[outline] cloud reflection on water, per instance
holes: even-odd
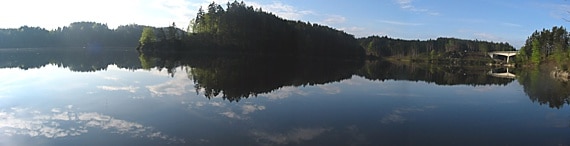
[[[249,119],[248,113],[249,114],[257,111],[261,111],[266,109],[266,107],[262,105],[250,104],[246,104],[241,106],[241,110],[242,110],[241,114],[235,112],[230,109],[227,111],[220,113],[222,115],[229,118],[242,120]]]
[[[304,96],[308,95],[308,93],[300,89],[299,87],[287,86],[288,87],[283,87],[279,89],[272,92],[259,95],[259,96],[263,96],[268,97],[268,98],[273,100],[282,99],[295,95],[300,95]]]
[[[3,135],[7,136],[24,135],[32,137],[59,138],[74,136],[79,136],[83,134],[88,133],[91,128],[98,128],[112,133],[116,133],[124,135],[129,135],[136,138],[160,139],[168,142],[181,143],[185,143],[184,139],[179,138],[166,135],[161,132],[154,129],[154,128],[137,123],[119,119],[106,115],[100,113],[92,112],[79,113],[72,110],[72,106],[69,106],[63,110],[58,108],[51,109],[48,113],[43,113],[39,111],[22,108],[12,108],[8,110],[0,110],[0,129]]]
[[[175,75],[172,79],[160,84],[146,86],[147,89],[151,92],[153,96],[174,95],[180,96],[181,95],[195,91],[190,88],[187,87],[193,87],[193,83],[192,81],[188,79],[187,75],[183,71],[179,71],[183,73],[180,73]]]
[[[97,88],[108,91],[127,91],[133,93],[135,93],[139,88],[140,87],[128,86],[96,86]]]
[[[437,108],[436,106],[426,106],[422,107],[403,107],[394,109],[392,112],[383,117],[380,121],[380,122],[384,124],[399,123],[403,123],[407,121],[409,119],[404,116],[404,115],[409,113],[418,112],[423,112],[427,110]]]
[[[311,140],[323,134],[324,133],[332,130],[332,128],[327,128],[320,127],[316,128],[296,128],[283,133],[268,132],[264,131],[257,130],[251,131],[251,133],[255,138],[258,143],[265,145],[284,145],[293,144],[293,145],[301,143],[301,142]]]

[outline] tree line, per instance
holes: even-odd
[[[62,68],[67,68],[71,71],[84,72],[92,72],[106,70],[109,65],[116,65],[117,67],[131,70],[142,69],[141,64],[138,59],[138,54],[128,46],[123,48],[103,48],[102,50],[82,49],[76,49],[54,48],[47,49],[39,48],[30,48],[10,49],[2,50],[0,54],[0,68],[18,68],[26,70],[31,69],[44,67],[47,65],[55,65]]]
[[[417,40],[409,40],[395,39],[384,36],[383,37],[377,36],[372,36],[358,39],[361,46],[365,48],[367,56],[377,57],[404,56],[417,57],[419,56],[436,58],[445,56],[446,57],[457,57],[449,55],[453,54],[462,55],[467,52],[479,52],[484,53],[494,51],[514,51],[515,49],[510,44],[501,42],[499,43],[475,40],[466,40],[454,38],[438,38],[435,40],[432,39],[423,41]]]
[[[526,41],[523,47],[519,50],[519,54],[517,57],[517,61],[523,65],[532,66],[546,64],[550,66],[554,66],[567,71],[568,69],[570,58],[570,35],[567,30],[563,27],[554,26],[552,29],[544,29],[540,31],[536,31],[529,36]]]
[[[154,40],[144,35],[141,39],[141,44],[156,44],[143,47],[147,51],[157,51],[166,52],[173,51],[223,52],[264,55],[271,54],[306,56],[321,56],[336,57],[357,56],[361,58],[366,55],[373,58],[400,56],[443,58],[447,57],[460,58],[471,55],[465,52],[484,52],[495,51],[516,50],[510,44],[501,42],[499,43],[475,40],[465,40],[453,38],[441,38],[426,41],[393,39],[386,37],[373,36],[356,39],[354,36],[327,26],[306,22],[285,20],[265,11],[260,8],[254,8],[241,2],[226,3],[226,8],[213,2],[205,9],[200,8],[188,27],[188,35],[182,40],[169,43]],[[153,34],[150,30],[147,34]]]
[[[27,48],[50,47],[135,47],[138,45],[138,41],[144,28],[149,28],[153,29],[157,32],[155,38],[164,39],[171,36],[170,31],[175,27],[159,28],[133,24],[119,26],[115,29],[111,29],[105,24],[93,22],[74,22],[69,25],[52,30],[47,30],[43,28],[37,27],[23,26],[19,28],[5,29],[0,29],[0,48]],[[177,33],[181,33],[181,30],[177,29]]]
[[[152,42],[153,39],[141,39],[141,44],[152,44],[142,48],[146,51],[159,50],[167,51],[175,48],[184,51],[207,52],[219,52],[244,54],[267,55],[302,56],[320,56],[344,58],[358,58],[364,56],[364,52],[357,42],[353,35],[326,26],[298,21],[291,21],[280,18],[271,13],[265,12],[260,8],[256,9],[251,6],[247,6],[242,2],[235,1],[231,3],[228,2],[225,9],[220,5],[213,2],[205,9],[200,8],[196,17],[192,20],[188,29],[189,33],[179,42],[173,41],[174,45],[169,45],[160,41]]]

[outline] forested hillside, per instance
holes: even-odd
[[[142,31],[145,26],[135,24],[118,26],[116,29],[111,29],[105,24],[93,22],[75,22],[67,26],[53,30],[48,30],[38,27],[23,26],[19,28],[9,29],[0,29],[0,48],[27,48],[50,47],[134,47],[138,45],[138,41],[141,36]],[[161,32],[168,32],[166,28],[153,28],[157,33],[158,31],[156,38],[164,38],[167,34]]]
[[[358,58],[364,56],[364,51],[358,44],[354,36],[346,33],[326,26],[298,21],[291,21],[280,18],[270,13],[264,12],[261,8],[255,9],[251,6],[247,6],[242,2],[235,1],[232,3],[228,3],[226,9],[215,3],[211,3],[206,10],[200,8],[196,18],[191,21],[190,32],[187,37],[183,37],[181,50],[188,51],[214,52],[266,55],[305,56],[319,56],[347,58]],[[166,44],[160,41],[154,42],[148,42],[154,39],[147,39],[147,42],[143,41],[140,44],[160,44],[158,45],[148,45],[142,49],[148,51],[153,50],[164,49]]]
[[[432,57],[442,56],[449,57],[460,57],[464,54],[470,52],[479,52],[483,53],[493,51],[515,51],[514,47],[507,43],[499,43],[474,40],[465,40],[453,38],[439,38],[435,40],[428,40],[424,41],[416,40],[407,40],[395,39],[385,36],[381,37],[377,36],[372,36],[359,39],[360,45],[366,50],[366,54],[370,56],[377,57],[404,56],[420,56],[420,55]],[[449,56],[454,53],[457,56]]]
[[[568,70],[568,67],[570,59],[570,35],[564,27],[560,27],[555,26],[551,30],[547,29],[544,29],[540,32],[536,31],[527,39],[525,44],[519,51],[519,55],[516,60],[525,65],[537,65],[541,64],[546,63],[557,66],[564,70]]]
[[[465,58],[476,53],[481,59],[485,52],[503,50],[515,50],[512,46],[507,43],[465,40],[453,38],[439,38],[435,40],[405,40],[376,36],[357,39],[352,34],[326,26],[307,22],[286,20],[259,8],[248,6],[243,2],[234,1],[223,6],[213,2],[206,8],[200,8],[195,18],[191,20],[187,32],[179,29],[173,23],[171,27],[158,28],[133,24],[120,26],[115,29],[111,29],[105,24],[93,22],[76,22],[64,27],[52,30],[47,30],[43,28],[23,26],[15,29],[0,29],[0,48],[28,48],[51,47],[130,47],[141,45],[139,49],[147,53],[188,52],[218,54],[243,54],[311,57],[362,58],[367,55],[372,58],[394,57],[439,58]],[[564,51],[560,49],[552,49],[562,45],[551,43],[542,45],[541,58],[546,58],[552,51]],[[526,45],[523,56],[531,53],[530,45]]]

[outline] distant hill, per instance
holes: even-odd
[[[365,49],[368,56],[377,57],[389,57],[393,56],[406,57],[422,57],[445,58],[464,58],[470,52],[478,52],[482,53],[494,51],[515,51],[514,47],[507,43],[499,43],[475,40],[467,40],[452,38],[438,38],[435,40],[427,40],[423,41],[417,40],[407,40],[395,39],[385,36],[381,37],[377,36],[372,36],[358,39],[359,43]]]
[[[120,26],[115,29],[111,29],[105,24],[94,22],[74,22],[69,25],[52,30],[48,30],[38,27],[23,26],[19,28],[5,29],[0,29],[0,48],[28,48],[51,47],[135,47],[138,45],[138,41],[141,36],[142,31],[146,26],[134,24]],[[162,31],[167,28],[159,28],[151,27],[158,32]],[[156,37],[160,38],[162,37],[158,36]]]

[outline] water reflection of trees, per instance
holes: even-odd
[[[322,84],[338,81],[350,78],[362,65],[361,61],[338,60],[321,58],[317,59],[300,58],[281,56],[238,56],[228,55],[212,57],[204,56],[195,56],[189,55],[184,57],[174,54],[172,54],[165,58],[146,54],[141,54],[141,61],[148,64],[153,64],[158,67],[164,67],[171,73],[177,65],[185,65],[190,67],[189,71],[189,77],[194,81],[196,90],[205,92],[203,94],[208,98],[219,96],[231,101],[238,101],[242,98],[245,98],[263,93],[267,93],[285,86],[300,86]]]
[[[533,70],[529,70],[521,71],[517,74],[518,76],[517,80],[523,87],[524,91],[529,97],[533,102],[537,102],[542,105],[542,104],[546,104],[553,108],[560,108],[566,104],[570,104],[570,86],[567,81],[558,80],[553,77],[546,71],[535,69]]]
[[[493,77],[487,74],[490,68],[471,66],[446,66],[429,64],[395,63],[384,61],[353,61],[329,59],[303,59],[295,57],[278,57],[274,56],[257,57],[238,55],[226,55],[215,57],[204,55],[199,56],[183,54],[161,54],[157,53],[139,54],[131,48],[125,49],[98,49],[87,48],[70,50],[62,49],[52,49],[48,50],[42,49],[0,49],[0,68],[18,68],[25,69],[40,68],[50,64],[68,68],[72,71],[87,72],[106,70],[108,66],[114,64],[119,67],[132,70],[139,69],[152,69],[167,70],[169,74],[173,75],[179,66],[189,66],[187,71],[191,80],[195,82],[196,88],[201,90],[206,97],[222,96],[229,100],[234,101],[263,93],[267,93],[285,86],[300,86],[330,83],[350,78],[354,75],[361,76],[370,80],[396,80],[423,81],[440,85],[506,85],[515,79]],[[518,82],[523,85],[524,91],[532,101],[541,104],[546,104],[553,108],[559,108],[566,104],[570,104],[570,86],[567,82],[553,78],[546,71],[536,70],[516,70]]]
[[[487,75],[489,68],[484,66],[452,66],[429,64],[415,64],[411,63],[403,64],[397,64],[386,61],[368,61],[362,69],[357,74],[371,80],[398,80],[419,81],[423,81],[440,85],[470,85],[474,86],[481,85],[505,85],[513,81],[515,79],[499,78]]]
[[[108,66],[114,64],[121,68],[132,69],[136,69],[141,68],[141,63],[137,60],[138,54],[131,48],[115,48],[111,49],[107,48],[106,49],[100,48],[71,48],[67,49],[48,48],[44,49],[0,49],[0,68],[19,68],[24,70],[43,67],[49,64],[53,64],[62,67],[68,68],[72,71],[85,72],[91,72],[95,71],[106,70]]]
[[[146,54],[142,53],[140,57],[143,68],[157,67],[167,69],[170,73],[174,73],[176,67],[183,65],[191,67],[188,71],[189,77],[193,80],[198,91],[204,91],[204,95],[209,98],[216,96],[221,96],[231,101],[237,100],[263,93],[267,93],[284,86],[299,86],[319,84],[324,84],[336,81],[344,80],[356,75],[372,80],[390,80],[388,79],[432,82],[441,85],[506,85],[515,79],[503,78],[499,78],[488,75],[489,67],[480,67],[444,66],[422,64],[396,64],[385,61],[377,61],[321,59],[303,59],[292,57],[283,57],[273,56],[269,57],[241,56],[235,56],[229,55],[213,57],[175,54],[162,54],[152,53]]]

